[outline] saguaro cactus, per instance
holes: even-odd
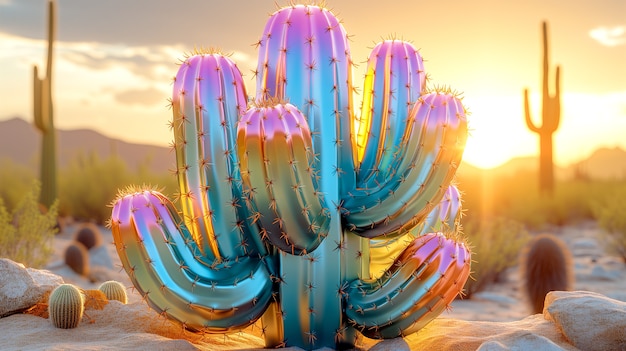
[[[188,329],[216,333],[238,330],[261,318],[267,346],[297,346],[307,349],[353,345],[358,331],[372,338],[392,338],[414,332],[439,315],[461,290],[469,274],[470,252],[457,233],[461,214],[459,193],[450,183],[460,161],[467,134],[466,113],[458,97],[448,91],[425,92],[425,76],[421,56],[410,43],[386,39],[375,47],[368,62],[361,116],[357,121],[353,107],[350,51],[345,30],[329,10],[316,6],[292,5],[272,14],[258,43],[257,96],[249,107],[240,72],[229,58],[213,50],[195,52],[184,60],[175,78],[172,101],[174,138],[182,215],[166,197],[151,189],[127,189],[114,201],[111,225],[119,256],[135,287],[155,310],[183,324]]]
[[[542,122],[541,126],[535,125],[531,117],[529,104],[528,89],[524,89],[524,100],[525,118],[528,128],[539,135],[540,143],[540,190],[545,193],[552,194],[554,186],[554,176],[552,135],[558,129],[560,121],[560,67],[556,66],[555,87],[555,91],[554,95],[550,95],[548,80],[549,78],[549,66],[547,28],[547,22],[542,22],[543,49],[542,92]]]
[[[56,29],[55,21],[56,13],[54,0],[50,0],[48,4],[48,41],[46,73],[43,78],[39,78],[38,67],[34,65],[34,123],[36,127],[42,134],[42,146],[40,170],[40,176],[42,185],[40,198],[40,202],[48,209],[57,198],[57,186],[56,131],[54,127],[52,93],[52,69],[53,47]]]

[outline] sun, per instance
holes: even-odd
[[[486,169],[498,167],[514,157],[537,154],[537,140],[527,129],[523,118],[520,99],[516,97],[491,97],[481,97],[472,99],[466,98],[464,102],[469,108],[472,113],[468,116],[470,132],[463,157],[464,161],[478,167]]]

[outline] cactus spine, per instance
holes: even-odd
[[[84,298],[81,292],[76,286],[69,284],[62,284],[55,289],[51,294],[49,298],[49,316],[55,327],[65,329],[69,329],[77,327],[82,318],[84,310]]]
[[[48,4],[48,45],[47,54],[46,73],[43,78],[39,78],[38,66],[34,65],[34,123],[36,127],[42,134],[42,146],[40,170],[40,174],[42,187],[41,191],[40,202],[48,209],[57,198],[57,178],[56,131],[54,126],[53,113],[52,88],[52,68],[53,46],[56,30],[55,18],[56,16],[55,4],[54,0],[50,0]]]
[[[125,287],[119,282],[115,281],[105,281],[97,288],[104,293],[108,300],[114,300],[119,301],[126,305],[127,301],[127,295]]]
[[[261,318],[267,346],[297,346],[305,349],[353,347],[358,332],[374,338],[393,338],[416,331],[438,315],[462,289],[469,274],[470,251],[457,235],[461,210],[459,193],[450,183],[462,156],[467,134],[467,120],[460,98],[448,91],[424,92],[425,77],[421,56],[410,43],[390,39],[376,46],[368,64],[361,117],[357,122],[353,107],[352,62],[345,29],[329,10],[317,6],[291,5],[280,9],[270,16],[258,45],[257,94],[249,108],[240,72],[229,58],[213,50],[196,52],[183,61],[175,78],[172,101],[174,142],[183,215],[179,214],[165,196],[151,189],[123,190],[114,202],[110,225],[121,261],[138,291],[154,309],[193,330],[220,333],[238,330]],[[394,250],[393,263],[381,252],[388,249]],[[369,271],[382,270],[376,277]]]
[[[540,165],[539,169],[540,177],[540,189],[543,193],[552,194],[554,187],[554,175],[552,135],[559,128],[561,110],[560,105],[560,67],[556,66],[555,85],[555,90],[554,95],[551,95],[549,89],[549,59],[547,29],[547,22],[542,22],[543,51],[542,86],[542,126],[537,126],[532,120],[530,112],[528,89],[524,89],[524,100],[525,118],[528,128],[539,135],[540,143]]]

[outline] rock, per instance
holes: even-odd
[[[489,341],[482,344],[476,351],[501,351],[524,350],[558,351],[563,351],[564,349],[549,339],[540,335],[520,331],[509,335],[505,335],[497,341]]]
[[[472,298],[476,300],[483,300],[495,302],[501,305],[511,305],[519,303],[519,301],[508,296],[501,294],[493,292],[486,291],[482,291],[474,294]]]
[[[574,291],[570,292],[556,291],[548,293],[545,300],[544,317],[548,320],[553,321],[557,328],[573,345],[582,350],[594,351],[611,350],[626,350],[626,303],[612,299],[600,294],[584,291]]]
[[[45,293],[49,292],[57,286],[63,283],[62,278],[49,272],[26,268],[21,264],[8,259],[0,259],[0,318],[28,308],[34,305],[42,298]]]
[[[440,317],[434,320],[421,330],[402,339],[401,338],[381,341],[366,341],[362,347],[371,351],[382,351],[387,350],[392,351],[429,350],[451,351],[500,350],[561,350],[572,351],[577,350],[562,336],[553,323],[547,320],[540,314],[536,314],[517,321],[504,323],[500,322],[468,321],[449,319]]]

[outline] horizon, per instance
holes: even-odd
[[[154,143],[140,143],[130,140],[124,140],[114,135],[110,135],[98,130],[92,129],[85,127],[78,128],[56,128],[58,132],[79,132],[83,131],[88,132],[94,132],[106,138],[116,141],[127,143],[131,145],[140,146],[161,147],[159,148],[170,149],[171,145],[162,145]],[[465,164],[478,169],[486,171],[500,169],[518,161],[529,160],[527,159],[537,160],[537,167],[539,167],[538,159],[540,155],[536,154],[534,155],[523,155],[515,156],[507,160],[500,164],[490,167],[482,167],[464,159],[462,159],[461,164]],[[555,167],[560,168],[566,168],[574,166],[578,163],[586,161],[599,151],[606,150],[623,150],[626,154],[626,148],[621,146],[609,147],[602,146],[591,150],[590,154],[581,155],[580,159],[576,159],[569,163],[565,164],[555,164]],[[4,119],[0,119],[0,124],[11,121],[16,119],[32,126],[34,132],[37,132],[35,127],[31,122],[19,116],[13,116],[12,118]],[[174,155],[172,155],[172,162],[176,161]],[[0,151],[0,162],[2,159],[2,154]]]
[[[383,6],[371,1],[327,1],[327,6],[339,17],[351,38],[350,46],[354,62],[361,64],[353,70],[354,87],[361,87],[365,61],[374,42],[392,35],[410,41],[420,50],[433,85],[445,85],[463,93],[471,130],[463,160],[482,169],[495,168],[516,157],[538,157],[538,136],[526,128],[523,113],[523,88],[530,90],[532,116],[535,122],[539,121],[541,66],[541,21],[547,20],[550,52],[551,83],[556,65],[562,68],[562,122],[554,137],[555,165],[562,166],[583,159],[599,148],[626,147],[626,74],[626,18],[626,2],[604,0],[599,3],[553,1],[546,3],[535,0],[522,4],[504,4],[495,0],[484,0],[470,5],[458,0],[442,4],[395,1]],[[173,138],[166,124],[171,118],[166,102],[177,67],[174,62],[196,46],[215,46],[231,53],[244,75],[249,95],[255,94],[251,71],[256,65],[256,51],[252,45],[261,33],[268,14],[277,10],[273,1],[217,3],[190,1],[185,8],[166,1],[135,1],[131,4],[116,0],[105,4],[62,0],[57,2],[57,33],[54,50],[53,96],[55,103],[55,126],[60,129],[91,129],[110,137],[133,143],[166,146]],[[46,49],[47,7],[45,0],[29,1],[0,0],[0,77],[0,96],[12,96],[0,105],[0,121],[18,116],[32,123],[32,64],[43,67]],[[374,13],[378,24],[372,26],[369,20]],[[245,4],[246,11],[236,11]],[[356,107],[361,96],[355,96]],[[421,17],[416,12],[430,14]]]

